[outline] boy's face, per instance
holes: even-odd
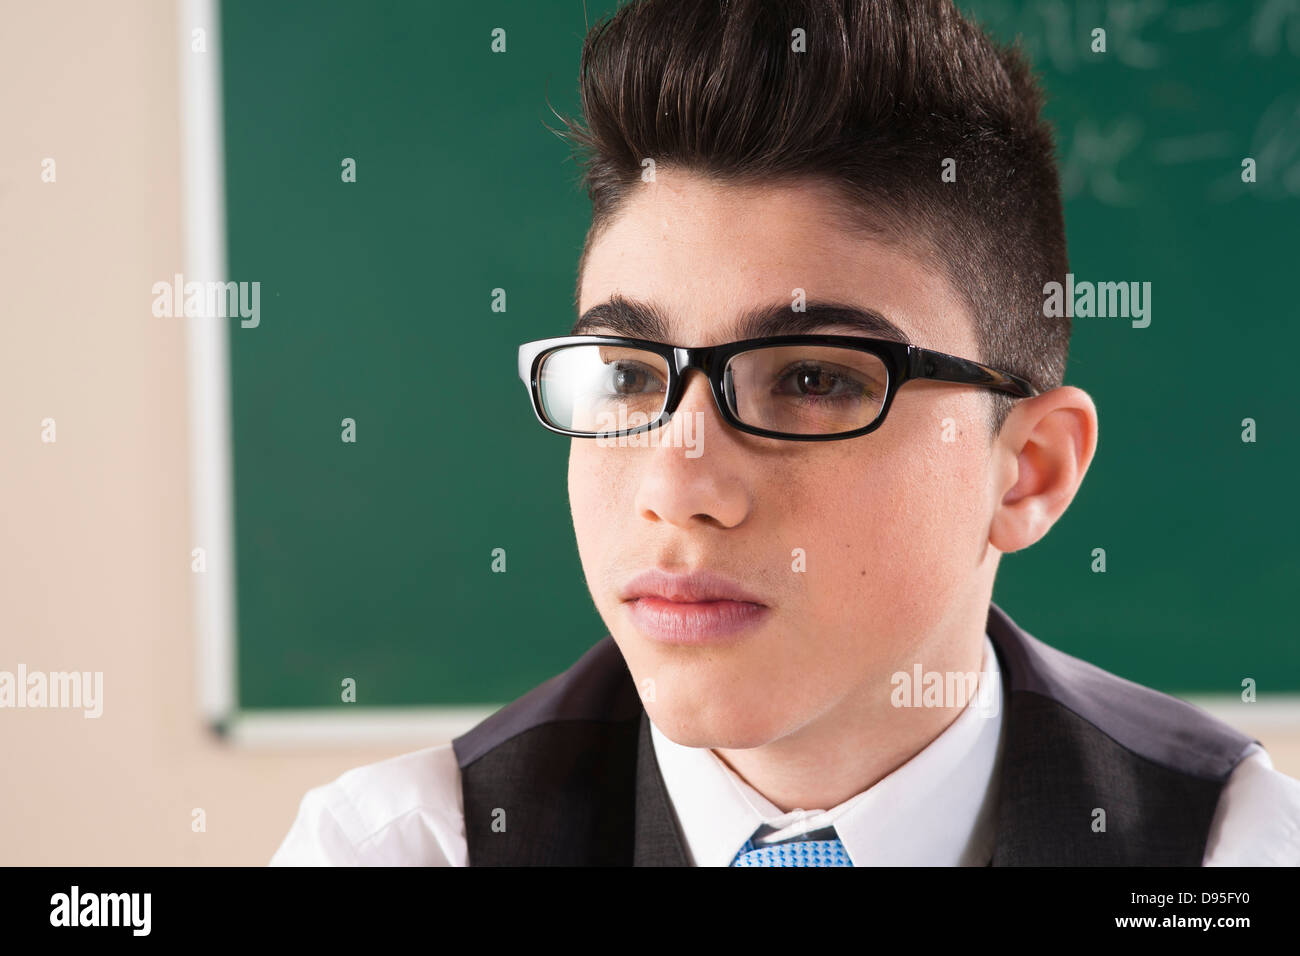
[[[988,543],[990,518],[998,501],[990,466],[987,393],[978,388],[925,381],[910,381],[898,394],[883,426],[854,440],[790,442],[743,434],[721,421],[704,375],[690,371],[678,415],[703,422],[702,455],[664,440],[656,447],[603,447],[594,439],[572,439],[568,484],[580,558],[594,603],[625,658],[651,719],[668,737],[689,746],[741,749],[768,744],[843,706],[887,706],[893,673],[941,659],[969,635],[956,634],[957,609],[987,598],[998,556]],[[591,248],[580,291],[580,314],[618,294],[652,305],[665,314],[674,346],[707,346],[740,338],[729,327],[743,312],[777,303],[789,307],[798,288],[809,299],[873,308],[901,328],[913,344],[979,360],[969,312],[948,282],[902,250],[827,226],[835,199],[818,186],[728,187],[662,169]],[[725,639],[685,645],[664,643],[643,631],[621,596],[633,576],[653,568],[682,573],[703,569],[725,575],[769,607],[758,622]],[[862,334],[853,328],[825,327],[826,334]],[[806,555],[800,572],[795,549]]]

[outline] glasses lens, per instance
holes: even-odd
[[[724,374],[724,389],[729,406],[738,419],[748,425],[785,434],[828,435],[854,431],[872,424],[880,414],[888,386],[888,370],[882,360],[869,352],[830,346],[771,346],[751,350],[732,357]]]
[[[552,425],[569,430],[594,434],[618,432],[655,422],[660,416],[666,403],[668,364],[662,356],[641,349],[604,345],[577,345],[563,347],[545,355],[539,371],[541,405],[544,416]]]

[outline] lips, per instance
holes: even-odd
[[[657,569],[650,569],[637,575],[628,582],[620,596],[622,601],[629,601],[644,597],[659,598],[670,602],[690,604],[718,601],[731,601],[750,604],[765,605],[763,600],[724,576],[703,569],[684,574],[671,573]]]
[[[731,580],[716,573],[700,570],[686,574],[677,574],[654,569],[637,575],[624,588],[621,597],[638,629],[647,636],[661,643],[682,645],[716,643],[743,637],[771,613],[771,608],[754,594]]]

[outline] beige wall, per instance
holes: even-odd
[[[356,765],[414,748],[252,753],[233,750],[204,731],[197,718],[191,594],[184,320],[153,317],[151,284],[183,271],[176,21],[171,2],[6,3],[0,38],[0,330],[0,669],[104,671],[104,713],[96,720],[70,710],[0,710],[0,864],[264,864],[284,836],[304,790]],[[40,422],[56,419],[57,443],[41,443]],[[44,157],[56,159],[56,183],[39,181]],[[207,832],[191,832],[191,810],[206,810]]]
[[[0,41],[0,251],[0,448],[0,669],[104,671],[105,710],[97,721],[60,710],[0,710],[0,864],[264,864],[287,830],[302,792],[350,767],[412,749],[411,745],[313,752],[236,750],[207,734],[197,718],[191,597],[185,348],[182,320],[154,318],[150,313],[151,283],[183,271],[176,24],[169,2],[7,4]],[[1269,746],[1279,767],[1300,776],[1300,734],[1262,725],[1248,728]],[[43,157],[57,160],[57,183],[43,185],[38,175]],[[57,443],[40,442],[40,422],[50,416],[57,422]],[[191,832],[191,810],[206,810],[207,832]]]

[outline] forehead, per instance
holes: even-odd
[[[591,244],[579,293],[579,319],[595,307],[620,298],[647,305],[662,319],[668,341],[683,346],[709,345],[741,338],[755,315],[793,305],[799,289],[809,303],[834,303],[876,313],[894,326],[912,343],[957,354],[974,355],[973,329],[968,308],[946,278],[908,248],[847,230],[837,222],[841,201],[824,184],[804,183],[775,186],[724,185],[697,175],[660,168],[653,183],[640,183],[634,196]],[[864,327],[844,325],[835,329],[850,334],[870,334]]]

